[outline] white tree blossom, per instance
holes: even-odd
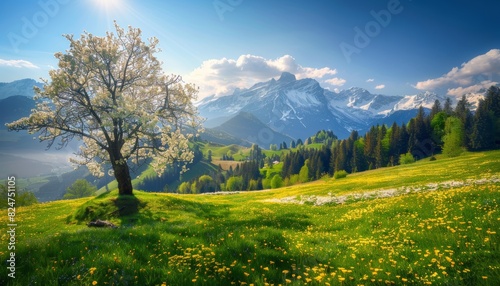
[[[104,175],[103,164],[110,162],[119,186],[119,194],[132,194],[132,186],[129,171],[128,161],[137,163],[147,158],[153,158],[151,165],[160,176],[168,165],[177,162],[191,162],[194,156],[189,147],[189,141],[199,129],[200,121],[193,103],[198,91],[193,85],[183,83],[180,76],[166,76],[154,54],[159,52],[157,38],[151,38],[148,43],[142,42],[140,29],[129,27],[128,32],[121,28],[115,22],[116,34],[108,32],[105,37],[98,37],[86,32],[77,40],[71,35],[64,36],[70,41],[70,48],[64,53],[56,53],[55,57],[59,60],[58,68],[49,72],[51,81],[46,81],[43,90],[35,88],[37,105],[30,116],[22,118],[7,125],[10,130],[27,130],[31,133],[39,132],[41,141],[47,141],[50,147],[57,141],[62,147],[75,137],[83,141],[77,158],[72,159],[73,163],[86,165],[93,175],[100,176]]]

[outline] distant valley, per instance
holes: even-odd
[[[26,188],[36,193],[39,200],[44,201],[60,199],[70,184],[78,177],[88,176],[84,170],[73,172],[73,167],[68,163],[68,158],[77,148],[79,142],[73,142],[62,150],[56,150],[55,145],[47,151],[47,142],[39,142],[36,134],[30,134],[25,131],[17,132],[8,132],[5,124],[29,115],[36,103],[33,99],[34,93],[33,86],[42,87],[42,84],[32,79],[24,79],[8,83],[0,83],[0,159],[2,163],[0,167],[0,180],[4,180],[8,176],[15,175],[19,182],[20,190]]]

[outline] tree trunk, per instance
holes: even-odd
[[[114,174],[116,179],[118,183],[119,195],[132,195],[133,193],[133,189],[132,182],[129,170],[127,163],[120,160],[118,163],[114,164],[113,165]]]

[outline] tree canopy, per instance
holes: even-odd
[[[167,165],[176,162],[190,162],[194,157],[187,144],[201,124],[192,102],[197,96],[197,89],[192,85],[183,83],[180,76],[167,76],[162,72],[161,62],[153,55],[159,51],[157,38],[150,38],[146,44],[141,38],[141,29],[129,27],[127,32],[115,23],[116,34],[109,32],[103,38],[84,32],[78,40],[72,35],[64,35],[70,44],[70,49],[54,54],[59,61],[58,68],[49,72],[50,81],[46,80],[43,90],[35,88],[37,105],[30,115],[8,124],[9,130],[27,130],[31,133],[39,133],[39,141],[47,141],[50,148],[56,141],[61,149],[75,138],[83,140],[77,157],[71,161],[77,164],[86,165],[94,176],[104,176],[104,163],[110,163],[112,172],[118,182],[119,194],[132,194],[132,186],[129,168],[131,162],[138,163],[147,158],[153,158],[151,165],[159,175],[163,172]]]

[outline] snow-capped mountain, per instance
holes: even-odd
[[[393,111],[404,110],[410,110],[419,108],[421,106],[430,110],[434,104],[436,99],[440,101],[443,105],[447,97],[441,96],[437,94],[432,92],[427,91],[414,95],[408,95],[404,96],[401,100],[394,105]],[[453,99],[451,98],[454,104]]]
[[[423,92],[415,95],[397,96],[391,96],[379,94],[372,94],[367,90],[355,87],[336,92],[322,88],[316,80],[310,78],[297,80],[293,74],[284,72],[278,80],[273,79],[269,81],[256,84],[250,88],[236,90],[232,95],[207,97],[196,104],[201,116],[206,118],[208,124],[215,122],[222,123],[227,116],[234,115],[241,111],[252,113],[271,129],[294,138],[304,139],[321,129],[331,130],[340,138],[346,138],[352,130],[366,131],[371,125],[389,120],[411,118],[417,109],[421,106],[430,109],[437,98],[443,105],[446,97],[430,92]],[[267,136],[267,130],[262,130],[257,134],[248,134],[252,136]]]
[[[365,125],[372,121],[374,117],[386,116],[391,110],[387,108],[402,99],[398,96],[390,96],[377,94],[373,94],[362,88],[353,87],[336,93],[328,91],[325,92],[329,102],[330,111],[337,113],[341,113],[345,116],[348,117],[362,125]],[[351,130],[354,128],[346,127],[346,129]]]
[[[216,97],[212,96],[204,99],[197,104],[201,115],[209,120],[215,120],[219,117],[235,114],[241,111],[252,113],[273,130],[290,136],[294,138],[306,138],[311,135],[311,130],[330,129],[340,136],[347,136],[349,132],[346,127],[354,126],[357,128],[363,125],[349,117],[337,112],[332,112],[327,94],[331,92],[322,88],[317,81],[310,79],[296,80],[295,76],[289,73],[283,73],[278,80],[273,79],[267,82],[257,84],[248,89],[240,90],[229,96]],[[256,136],[262,139],[272,133],[264,129],[255,134],[249,134],[249,136]],[[270,143],[272,138],[268,138]]]

